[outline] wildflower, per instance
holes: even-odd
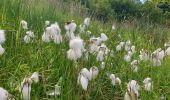
[[[8,98],[9,94],[7,90],[6,90],[1,87],[0,88],[0,100],[8,100]]]
[[[90,23],[90,17],[89,19],[88,17],[84,19],[84,25],[86,25],[86,27],[89,27]]]
[[[105,67],[105,62],[101,62],[101,68],[104,69]]]
[[[50,26],[51,27],[51,31],[50,29],[51,33],[50,34],[52,39],[54,40],[54,43],[58,44],[62,42],[61,30],[57,22],[55,23]]]
[[[109,38],[105,35],[107,34],[101,33],[100,39],[102,40],[100,41],[107,41],[108,39]]]
[[[97,56],[96,60],[97,58],[97,61],[103,61],[107,54],[108,54],[108,50],[105,44],[101,44],[101,46],[99,46],[99,50]]]
[[[80,33],[84,33],[85,31],[85,27],[87,27],[83,24],[81,24],[79,25]]]
[[[152,79],[150,78],[145,78],[143,82],[144,84],[144,89],[147,91],[151,91],[153,87],[152,83]]]
[[[29,43],[31,40],[32,39],[35,37],[33,32],[31,31],[27,31],[25,36],[24,37],[24,41],[25,43]]]
[[[114,23],[112,26],[112,30],[115,30],[116,29]]]
[[[31,81],[32,80],[36,83],[40,82],[39,81],[39,76],[38,72],[34,72],[31,77]]]
[[[165,54],[169,56],[170,54],[170,46],[166,49]]]
[[[74,38],[74,31],[75,31],[77,26],[75,22],[74,21],[73,19],[71,22],[69,22],[65,23],[66,35],[66,37],[70,40]]]
[[[27,28],[28,30],[27,24],[28,23],[24,20],[21,21],[22,28],[26,30]]]
[[[99,72],[98,68],[95,66],[91,67],[90,70],[91,78],[94,79],[96,78]]]
[[[142,49],[141,51],[140,49],[140,53],[139,58],[141,62],[143,60],[146,61],[149,59],[149,55],[148,55],[146,50]]]
[[[42,41],[45,42],[50,42],[50,35],[45,32],[44,32],[42,36]]]
[[[121,81],[117,76],[116,78],[115,74],[110,74],[110,76],[109,77],[113,86],[118,85],[122,84],[121,83]]]
[[[134,44],[132,47],[131,45],[131,50],[133,54],[136,52]]]
[[[76,61],[76,60],[82,56],[82,52],[84,49],[84,47],[83,40],[77,37],[77,38],[70,40],[69,47],[71,48],[67,51],[67,55],[68,59]]]
[[[120,44],[116,46],[116,51],[120,51],[122,48],[122,46]]]
[[[24,78],[23,82],[21,84],[21,88],[22,96],[23,100],[30,100],[31,98],[30,94],[31,92],[31,88],[32,80],[29,78]]]
[[[138,67],[139,61],[137,60],[133,60],[131,63],[131,70],[132,68],[133,72],[137,72],[138,71]]]
[[[4,30],[0,30],[0,44],[3,44],[6,40],[5,35],[5,31]]]
[[[138,84],[135,80],[132,80],[128,83],[127,88],[127,92],[125,93],[124,100],[139,100],[140,99],[139,88],[140,88]]]
[[[131,47],[131,41],[129,39],[127,42],[126,40],[125,47],[125,51],[130,51]]]
[[[124,60],[127,62],[130,62],[131,60],[132,52],[130,50],[127,55],[124,56]]]
[[[0,43],[0,55],[4,54],[5,50]]]
[[[152,53],[152,60],[153,66],[160,66],[161,64],[161,60],[159,58],[159,53],[160,52],[156,51]]]
[[[46,20],[48,21],[45,21],[45,25],[46,27],[50,25],[50,21]]]

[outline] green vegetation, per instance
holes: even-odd
[[[159,21],[165,16],[162,16],[163,11],[158,8],[153,4],[149,2],[143,5],[130,3],[126,0],[122,3],[118,0],[91,0],[88,5],[89,9],[92,9],[96,12],[88,11],[78,3],[70,2],[64,2],[61,0],[0,0],[0,28],[5,30],[7,40],[3,46],[5,49],[5,53],[0,58],[0,87],[5,88],[8,92],[14,96],[16,100],[20,100],[21,94],[19,91],[19,86],[25,76],[30,76],[34,71],[38,71],[40,75],[40,83],[32,85],[31,96],[31,100],[107,100],[122,100],[127,89],[126,83],[133,79],[138,81],[141,86],[140,93],[142,100],[159,100],[162,95],[170,99],[170,57],[166,56],[160,67],[153,67],[150,62],[143,62],[139,65],[139,69],[138,73],[133,73],[131,70],[130,65],[126,63],[123,59],[125,52],[116,52],[115,47],[119,42],[124,41],[131,40],[136,47],[137,52],[133,57],[134,59],[138,57],[139,51],[143,48],[147,49],[150,53],[159,47],[163,47],[164,43],[169,41],[170,33],[169,35],[170,30],[168,26],[148,22],[148,20]],[[90,55],[88,62],[83,57],[75,63],[67,59],[68,42],[64,39],[63,43],[58,45],[53,43],[44,43],[41,41],[41,37],[44,31],[45,25],[44,21],[48,20],[52,22],[58,22],[61,28],[63,38],[65,34],[64,23],[73,19],[78,25],[81,24],[86,16],[90,16],[92,20],[89,30],[92,32],[92,36],[99,36],[100,31],[106,33],[109,38],[106,44],[107,44],[108,48],[114,51],[114,56],[108,56],[108,58],[105,62],[106,66],[104,70],[100,69],[100,62],[96,61],[96,56]],[[97,79],[89,82],[88,91],[83,91],[81,86],[77,85],[77,78],[81,69],[85,67],[89,68],[93,66],[98,66],[100,71]],[[28,22],[29,29],[33,31],[36,37],[33,43],[27,44],[24,43],[23,39],[25,32],[22,30],[20,21],[24,19]],[[47,91],[54,90],[54,86],[61,76],[63,79],[61,86],[61,95],[58,97],[48,97],[46,94]],[[107,73],[115,73],[122,81],[122,85],[114,87],[111,83],[106,74]],[[152,92],[146,92],[143,88],[143,80],[147,77],[152,77],[154,88]],[[141,10],[146,18],[140,18],[143,20],[136,20],[142,15],[135,13]],[[89,36],[81,35],[82,39],[88,44]],[[124,6],[125,4],[126,11],[121,10],[122,8],[115,7],[120,5]],[[113,23],[116,25],[116,30],[111,31],[111,27]],[[98,19],[104,18],[102,21],[95,18],[94,17],[97,13]],[[121,21],[124,17],[128,17],[128,20]],[[110,20],[113,18],[112,13],[116,15],[114,20]],[[141,5],[140,9],[136,9],[137,5]],[[77,27],[76,34],[79,34],[79,29]],[[109,22],[103,23],[104,20],[109,20]],[[119,20],[120,22],[115,22],[115,20]],[[163,14],[169,13],[168,11]]]

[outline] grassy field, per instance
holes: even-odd
[[[116,30],[111,31],[112,22],[108,23],[103,23],[94,19],[93,18],[89,29],[92,33],[92,36],[98,37],[102,31],[110,38],[106,43],[109,49],[114,51],[114,56],[109,56],[105,61],[105,69],[100,69],[100,62],[96,61],[96,56],[90,54],[88,62],[82,57],[75,63],[67,59],[67,50],[69,49],[68,42],[64,37],[63,43],[59,44],[54,44],[53,42],[47,43],[42,43],[41,37],[44,31],[45,25],[45,21],[48,20],[53,23],[58,22],[62,32],[63,38],[65,34],[64,24],[66,21],[75,20],[77,25],[81,24],[86,16],[85,14],[81,14],[71,9],[62,3],[56,2],[52,0],[30,0],[0,0],[0,29],[6,30],[5,31],[7,41],[2,45],[5,49],[5,53],[0,57],[0,87],[4,88],[18,100],[20,100],[21,94],[19,90],[20,84],[24,78],[24,77],[29,76],[35,71],[39,72],[40,76],[40,83],[32,85],[31,96],[31,100],[93,100],[123,100],[124,95],[127,89],[126,85],[129,81],[133,79],[137,81],[141,87],[140,90],[141,100],[160,100],[161,96],[165,96],[167,100],[170,99],[170,57],[166,56],[164,60],[162,61],[162,65],[158,67],[153,67],[149,61],[140,63],[138,72],[134,73],[131,71],[130,64],[126,63],[123,58],[126,52],[122,51],[118,52],[114,49],[119,42],[124,41],[131,40],[132,44],[136,46],[136,52],[132,58],[137,60],[139,52],[142,48],[146,49],[151,53],[156,49],[160,47],[162,48],[164,47],[164,43],[169,41],[169,36],[170,31],[169,27],[161,25],[157,25],[149,23],[145,23],[136,20],[129,22],[116,23]],[[83,67],[89,68],[93,66],[97,66],[99,69],[99,73],[98,77],[94,80],[89,82],[88,90],[84,91],[81,86],[77,85],[77,78],[80,71]],[[32,30],[35,34],[35,39],[33,43],[25,44],[23,38],[26,31],[23,31],[20,23],[24,18],[28,23],[29,30]],[[61,87],[61,95],[58,97],[48,97],[45,92],[49,91],[54,90],[54,85],[56,84],[60,77],[64,78],[63,79],[60,85]],[[107,73],[113,73],[117,75],[122,80],[122,84],[119,86],[113,86],[107,76]],[[144,91],[143,84],[143,80],[147,77],[151,77],[153,81],[153,90],[149,92]],[[81,38],[86,42],[89,40],[90,36],[85,35],[81,34]],[[79,30],[77,27],[76,34],[78,34]]]

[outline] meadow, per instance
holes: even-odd
[[[0,56],[0,86],[7,90],[16,100],[21,100],[21,93],[19,90],[21,83],[25,77],[31,76],[33,72],[39,72],[39,82],[36,84],[32,84],[31,89],[31,100],[123,100],[125,94],[127,90],[127,83],[131,80],[136,80],[140,86],[140,90],[139,91],[141,100],[159,100],[164,97],[164,100],[170,99],[170,58],[167,54],[162,61],[160,66],[154,66],[150,61],[142,62],[138,65],[138,72],[132,72],[130,63],[124,62],[124,55],[127,53],[123,50],[117,52],[116,47],[120,42],[130,40],[132,44],[136,46],[136,51],[130,60],[138,59],[141,49],[147,49],[149,54],[158,48],[165,50],[164,44],[170,41],[170,30],[168,26],[151,23],[136,19],[131,21],[117,22],[115,20],[105,23],[92,17],[85,12],[80,10],[80,6],[76,6],[73,4],[68,4],[63,3],[59,0],[0,0],[0,29],[5,30],[6,41],[2,45],[5,50],[4,54]],[[75,33],[82,38],[85,44],[85,47],[88,51],[89,40],[91,36],[99,37],[101,32],[107,35],[108,39],[105,43],[111,52],[107,55],[107,59],[104,60],[105,64],[105,68],[101,68],[101,62],[96,60],[96,55],[89,54],[88,60],[85,59],[84,54],[76,62],[68,59],[67,56],[67,52],[69,49],[69,41],[65,37],[66,30],[64,29],[65,22],[74,20],[77,25]],[[44,43],[41,38],[43,33],[45,30],[45,21],[48,20],[52,23],[58,22],[61,29],[61,34],[63,38],[63,42],[59,44],[55,44],[54,42]],[[99,73],[96,79],[89,81],[87,91],[84,91],[81,86],[77,84],[77,78],[82,68],[90,68],[93,66],[97,66],[99,70]],[[29,30],[33,31],[35,35],[33,42],[25,43],[23,39],[26,31],[22,29],[21,21],[23,20],[27,21]],[[87,30],[91,31],[90,35],[79,33],[79,25],[83,22],[85,17],[90,17],[91,19],[90,25]],[[62,79],[60,85],[61,92],[59,96],[51,96],[47,95],[49,91],[55,91],[55,85],[62,76]],[[143,80],[148,77],[152,78],[153,88],[150,92],[144,90],[144,85]],[[113,86],[110,79],[108,78],[108,74],[114,74],[121,79],[121,84],[117,86]],[[112,24],[116,25],[113,31],[112,29]],[[75,8],[71,7],[75,6]]]

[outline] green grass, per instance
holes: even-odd
[[[64,22],[74,19],[78,26],[83,20],[85,15],[76,14],[76,12],[70,13],[68,8],[62,3],[57,3],[52,0],[46,1],[48,0],[0,0],[0,29],[6,30],[6,36],[7,40],[3,46],[6,50],[4,54],[0,57],[0,87],[2,87],[9,91],[13,95],[15,96],[16,100],[20,100],[21,95],[18,88],[25,76],[30,76],[34,71],[38,71],[40,74],[40,83],[32,85],[31,100],[40,100],[44,99],[53,100],[87,100],[116,100],[119,98],[122,100],[124,95],[126,91],[126,83],[133,79],[137,80],[141,86],[140,92],[142,100],[159,100],[162,95],[165,95],[170,100],[170,57],[166,57],[160,67],[152,67],[149,62],[142,62],[139,67],[139,73],[132,73],[131,69],[129,64],[125,63],[123,59],[125,52],[115,52],[115,46],[121,41],[125,41],[130,39],[137,49],[137,53],[133,57],[134,59],[138,57],[139,52],[142,48],[146,48],[151,52],[158,47],[162,47],[165,42],[169,41],[169,28],[165,26],[146,23],[142,23],[142,21],[138,21],[121,23],[117,23],[115,31],[111,31],[111,23],[103,23],[97,20],[93,20],[89,29],[94,36],[99,36],[100,30],[101,29],[108,35],[109,39],[106,44],[110,49],[114,51],[114,57],[108,56],[108,59],[104,62],[106,62],[106,66],[104,70],[100,70],[100,63],[96,61],[95,56],[91,55],[88,61],[84,60],[84,58],[79,59],[77,63],[68,60],[66,53],[68,49],[68,41],[65,41],[61,44],[57,45],[53,43],[44,43],[40,40],[44,30],[44,24],[45,20],[49,20],[53,22],[57,21],[62,29],[62,35],[64,36],[65,32],[64,27]],[[99,67],[100,71],[98,77],[93,81],[89,81],[88,91],[83,91],[81,87],[77,85],[77,80],[78,74],[82,68],[86,67],[89,68],[94,65]],[[23,38],[25,33],[21,28],[20,21],[23,19],[28,22],[29,29],[35,33],[36,37],[33,43],[27,44],[24,43]],[[61,86],[61,93],[60,97],[55,98],[51,98],[46,96],[46,92],[55,88],[53,87],[61,76],[63,79]],[[153,80],[154,88],[151,93],[145,92],[142,86],[144,78],[151,77]],[[113,87],[110,81],[107,77],[106,73],[113,73],[120,77],[122,81],[121,85],[117,87]],[[82,37],[86,42],[90,38],[82,35]],[[119,33],[123,37],[121,38],[118,37]],[[78,28],[76,33],[78,34]]]

